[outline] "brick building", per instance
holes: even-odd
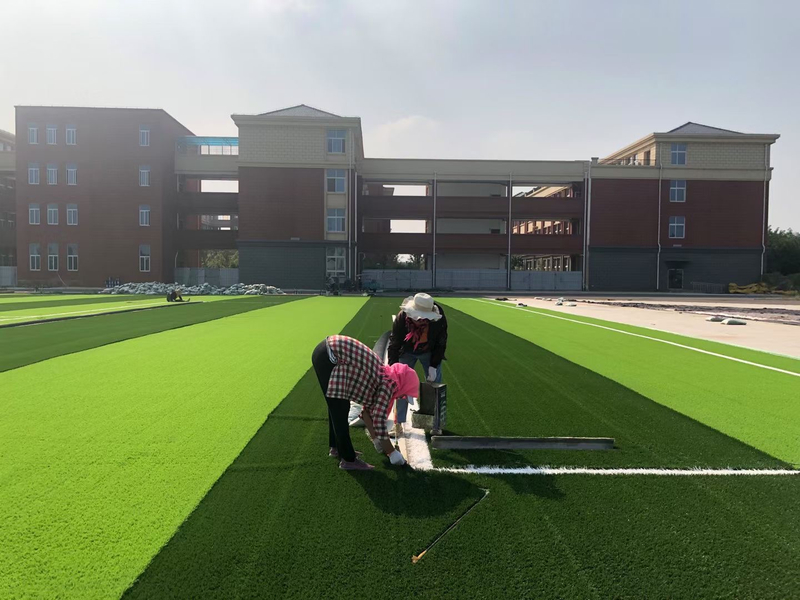
[[[567,161],[530,161],[383,159],[365,157],[359,118],[341,117],[303,105],[258,115],[232,115],[240,135],[230,138],[198,137],[161,110],[17,107],[15,165],[4,194],[15,195],[17,280],[22,283],[98,286],[110,277],[127,281],[174,280],[177,267],[200,267],[202,250],[239,249],[239,280],[268,283],[289,288],[321,289],[327,280],[390,277],[385,268],[396,255],[414,255],[419,270],[408,274],[410,287],[639,291],[678,289],[716,290],[731,282],[751,283],[762,274],[772,146],[778,135],[746,134],[689,123],[668,132],[652,134],[603,159]],[[416,221],[410,229],[397,232],[397,221]]]

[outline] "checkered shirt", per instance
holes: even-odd
[[[378,439],[388,439],[386,423],[396,392],[396,383],[383,375],[383,362],[368,346],[353,338],[335,334],[326,339],[328,350],[336,364],[329,379],[327,393],[328,397],[348,400],[362,405],[370,414]]]

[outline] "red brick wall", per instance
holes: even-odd
[[[17,107],[16,126],[19,136],[17,147],[18,280],[42,283],[60,283],[58,276],[68,285],[101,286],[107,277],[117,277],[124,281],[142,281],[172,279],[169,232],[174,226],[175,177],[174,172],[174,146],[176,136],[192,134],[161,110],[28,107]],[[58,242],[60,258],[58,274],[47,271],[46,252],[48,242]],[[33,242],[41,243],[42,271],[29,272],[28,245]],[[138,250],[140,244],[151,245],[151,272],[139,273]],[[66,255],[68,243],[78,243],[79,272],[68,272]],[[138,212],[139,204],[149,204],[151,211],[151,227],[139,227]],[[47,225],[45,206],[53,202],[59,207],[59,226]],[[40,185],[28,185],[27,165],[32,162],[40,164]],[[28,207],[29,203],[40,203],[41,225],[28,225]],[[66,226],[66,208],[69,203],[78,205],[78,226]],[[59,169],[57,186],[47,185],[46,169],[47,163],[56,163]],[[77,165],[77,186],[66,186],[66,167],[68,163]],[[150,187],[139,187],[139,165],[150,166]],[[139,128],[142,124],[150,127],[150,147],[139,147]],[[57,146],[46,145],[46,125],[58,127]],[[77,145],[66,146],[65,129],[68,124],[77,128]],[[27,144],[29,122],[39,127],[39,145]]]
[[[645,247],[657,245],[658,213],[657,201],[658,195],[658,180],[614,180],[594,179],[592,181],[591,196],[590,245],[595,246]]]
[[[687,180],[686,203],[669,202],[670,180],[664,179],[661,186],[661,241],[663,248],[678,245],[685,248],[760,248],[763,225],[762,217],[763,181],[725,181]],[[595,246],[618,247],[657,247],[658,211],[658,180],[610,180],[594,179],[592,185],[590,245]],[[669,216],[685,216],[686,236],[682,241],[669,239]]]
[[[689,180],[687,184],[686,203],[669,202],[669,181],[666,181],[662,195],[662,246],[671,247],[677,245],[694,248],[760,248],[762,238],[762,216],[764,184],[758,181],[723,181]],[[685,216],[685,231],[686,238],[682,239],[669,239],[669,216]]]
[[[298,237],[302,240],[324,240],[325,191],[325,177],[323,168],[284,168],[240,167],[239,172],[239,240],[288,240],[293,237]]]

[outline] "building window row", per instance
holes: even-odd
[[[47,145],[58,145],[58,126],[52,125],[46,125],[45,130],[46,133],[45,138]],[[75,126],[69,125],[65,127],[65,141],[66,145],[77,145],[77,131]],[[30,145],[39,145],[39,127],[35,124],[28,124],[28,141]]]
[[[345,259],[346,259],[344,247],[338,246],[340,247],[329,247],[326,251],[326,277],[336,279],[344,278],[346,274],[345,267],[346,266]]]
[[[345,208],[333,208],[331,209],[327,209],[327,231],[331,233],[341,233],[345,232]]]
[[[326,190],[330,193],[345,193],[346,189],[346,171],[343,169],[326,169]]]
[[[327,152],[330,154],[346,154],[346,142],[347,130],[329,129],[327,132]]]
[[[687,165],[687,143],[672,143],[671,146],[671,165]]]
[[[47,243],[47,270],[55,272],[59,271],[59,247],[58,243]],[[41,244],[32,242],[29,246],[29,271],[41,271]],[[73,272],[78,271],[78,244],[71,243],[67,245],[67,271]]]
[[[41,222],[41,211],[39,203],[31,203],[29,206],[29,225],[39,225]],[[78,226],[78,208],[77,204],[69,204],[66,206],[67,226]],[[59,225],[59,209],[57,204],[47,204],[47,225]]]
[[[139,268],[140,272],[150,272],[151,268],[151,252],[150,245],[139,245]]]
[[[139,187],[150,187],[150,166],[141,166],[139,169]]]
[[[685,217],[681,216],[670,216],[669,219],[669,239],[681,239],[685,238]]]
[[[37,163],[29,163],[28,168],[28,185],[40,185],[40,165]],[[48,185],[58,185],[58,180],[59,166],[56,164],[46,164],[46,177]],[[77,185],[77,166],[73,164],[66,164],[66,184],[72,186]]]
[[[670,202],[686,202],[686,180],[671,180],[670,185],[670,194],[669,196]]]

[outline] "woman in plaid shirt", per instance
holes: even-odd
[[[315,349],[312,355],[312,362],[328,405],[329,427],[329,455],[340,458],[340,468],[347,470],[365,470],[375,468],[361,460],[352,445],[349,433],[348,414],[351,401],[363,405],[362,417],[373,441],[376,451],[387,454],[392,464],[399,465],[406,464],[402,454],[392,446],[387,432],[386,421],[394,401],[400,397],[419,395],[419,380],[413,369],[401,363],[388,366],[367,346],[354,338],[335,334],[323,340]]]

